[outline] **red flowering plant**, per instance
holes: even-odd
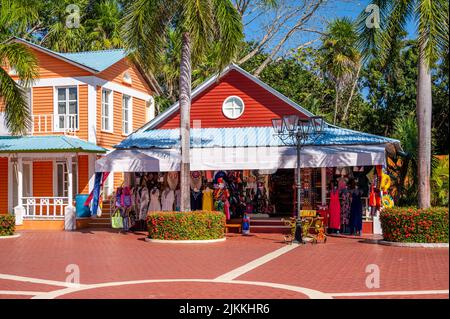
[[[15,229],[15,217],[11,215],[0,215],[0,236],[9,236],[14,235]]]
[[[198,240],[219,239],[224,237],[225,223],[226,222],[224,213],[212,211],[194,211],[192,212],[152,212],[147,217],[147,221],[149,236],[149,238],[155,239],[174,240]]]
[[[380,219],[383,232],[383,238],[387,241],[398,242],[431,243],[448,243],[449,229],[449,211],[447,207],[435,207],[427,209],[420,209],[413,207],[394,207],[382,211],[380,215]]]

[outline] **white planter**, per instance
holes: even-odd
[[[148,242],[157,243],[161,243],[180,244],[202,244],[213,243],[222,242],[226,240],[226,239],[224,236],[223,238],[207,240],[168,240],[154,239],[148,238],[144,239]]]

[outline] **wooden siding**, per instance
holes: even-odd
[[[79,129],[76,133],[77,136],[82,139],[87,140],[88,140],[88,85],[79,85],[78,88],[78,103],[79,125]]]
[[[33,162],[33,196],[38,197],[51,197],[54,195],[53,190],[53,161],[40,161],[38,162]]]
[[[217,83],[213,85],[193,100],[191,108],[191,126],[194,120],[201,120],[201,127],[225,127],[272,126],[271,119],[291,114],[298,114],[303,117],[307,117],[299,112],[287,103],[254,82],[239,72],[232,70]],[[222,112],[222,105],[225,99],[233,95],[239,96],[244,101],[245,107],[244,113],[240,118],[233,120],[224,116]],[[157,128],[164,129],[179,128],[180,124],[180,120],[179,111],[177,111]]]
[[[3,215],[8,213],[8,187],[4,187],[9,184],[7,183],[8,179],[8,158],[4,157],[0,157],[0,180],[4,182],[2,182],[2,187],[0,187],[0,215]]]
[[[98,74],[97,76],[106,80],[114,82],[146,93],[150,94],[151,90],[142,76],[133,63],[129,62],[129,59],[124,58],[118,62]],[[130,75],[132,80],[132,84],[125,83],[123,80],[123,72],[128,71]]]
[[[81,194],[89,194],[89,175],[88,160],[88,156],[86,155],[81,155],[79,156],[78,157],[78,193]]]
[[[136,98],[133,97],[132,106],[132,113],[133,127],[132,131],[133,131],[139,128],[148,122],[149,118],[148,113],[148,109],[146,106],[146,102],[143,100]]]
[[[41,78],[50,78],[67,77],[84,76],[88,76],[93,75],[93,73],[60,59],[32,48],[30,48],[35,55],[38,60],[39,76]]]

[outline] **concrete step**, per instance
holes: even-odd
[[[290,234],[291,232],[291,228],[288,226],[270,226],[272,225],[266,226],[257,226],[251,225],[250,228],[250,232],[253,233],[273,233]]]
[[[280,219],[257,219],[255,220],[250,220],[250,225],[253,226],[285,226],[285,223]]]

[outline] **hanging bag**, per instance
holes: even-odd
[[[112,228],[116,229],[120,229],[123,228],[123,217],[121,216],[120,209],[116,209],[112,216],[111,217],[111,222]]]

